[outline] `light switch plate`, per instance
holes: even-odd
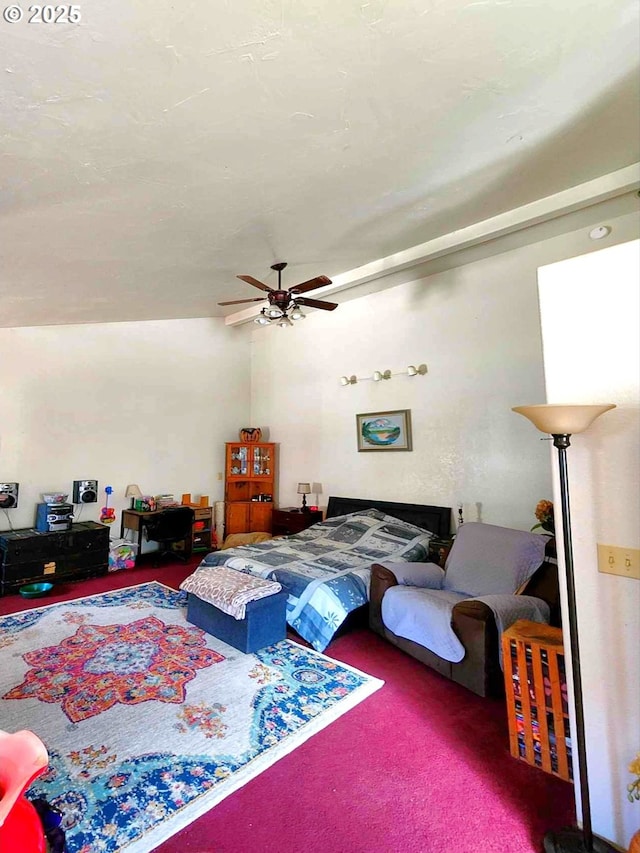
[[[640,579],[640,549],[630,548],[625,548],[618,546],[608,545],[597,543],[598,557],[598,568],[599,572],[613,574],[631,578]]]

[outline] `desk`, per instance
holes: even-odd
[[[141,511],[130,509],[124,509],[121,515],[121,522],[120,537],[124,538],[125,529],[130,530],[137,533],[137,557],[142,556],[142,549],[143,535],[148,523],[154,518],[157,518],[165,510],[145,511]]]
[[[194,507],[194,524],[192,534],[185,543],[185,547],[189,556],[193,552],[203,552],[208,553],[212,547],[213,508],[209,507]],[[120,536],[124,538],[125,529],[130,530],[137,534],[138,557],[142,555],[142,547],[144,531],[149,523],[165,511],[164,509],[149,511],[141,511],[130,509],[122,510]]]

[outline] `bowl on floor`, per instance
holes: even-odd
[[[47,595],[53,587],[53,584],[48,582],[42,582],[40,583],[35,583],[26,585],[19,588],[19,594],[25,598],[35,598]]]

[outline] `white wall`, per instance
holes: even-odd
[[[221,320],[188,320],[0,329],[0,482],[20,482],[19,508],[0,513],[0,530],[34,525],[35,506],[44,490],[70,492],[73,479],[99,479],[99,503],[82,507],[82,520],[97,520],[105,499],[104,487],[111,484],[115,490],[110,503],[118,511],[128,503],[123,494],[127,483],[138,483],[144,493],[207,494],[212,501],[223,497],[223,484],[216,475],[224,470],[224,442],[237,438],[238,430],[248,419],[251,390],[247,330],[227,329]],[[119,535],[119,521],[111,534]]]
[[[632,779],[626,767],[640,749],[640,580],[598,573],[596,543],[640,548],[640,244],[637,240],[542,268],[538,274],[548,402],[557,403],[615,403],[618,407],[602,416],[584,433],[574,436],[567,454],[570,488],[580,654],[584,697],[588,771],[593,831],[624,847],[640,824],[638,805],[627,802],[625,787]]]
[[[537,266],[598,247],[588,237],[588,228],[565,234],[557,222],[558,235],[339,305],[333,313],[315,311],[293,328],[254,328],[252,351],[252,423],[270,428],[271,439],[281,444],[279,504],[298,504],[297,481],[319,481],[323,487],[322,504],[330,494],[456,506],[463,502],[465,518],[527,529],[535,523],[534,508],[539,499],[552,496],[547,444],[532,440],[510,407],[545,398],[537,285]],[[401,409],[412,410],[413,452],[357,453],[355,413]],[[367,381],[343,388],[338,382],[341,375],[371,376],[375,369],[399,371],[424,362],[429,366],[427,377],[398,376],[378,383]],[[636,216],[622,216],[612,222],[611,240],[620,240],[636,226]],[[592,221],[599,225],[599,209],[594,207]]]

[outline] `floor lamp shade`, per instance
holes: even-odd
[[[554,445],[558,451],[558,457],[564,553],[566,573],[567,601],[576,727],[576,750],[579,766],[580,793],[582,813],[582,828],[569,828],[546,834],[544,840],[544,853],[614,853],[615,849],[606,841],[593,835],[591,820],[585,736],[585,731],[576,603],[570,510],[569,488],[566,451],[570,444],[570,435],[585,431],[597,417],[616,406],[614,404],[592,405],[549,405],[516,406],[512,410],[527,417],[540,431],[552,435]]]
[[[596,418],[608,410],[615,408],[615,404],[593,405],[568,405],[540,404],[536,405],[514,407],[513,411],[526,417],[541,431],[548,434],[575,434],[580,433],[587,429]]]

